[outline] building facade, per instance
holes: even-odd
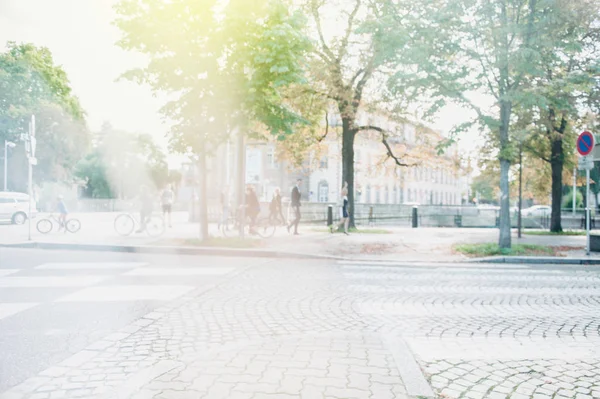
[[[386,150],[381,140],[381,133],[373,131],[359,132],[355,142],[355,202],[365,204],[461,205],[465,197],[463,180],[457,169],[458,152],[455,146],[448,147],[443,155],[438,155],[434,147],[443,139],[440,134],[419,124],[392,122],[381,117],[364,114],[359,117],[359,125],[376,125],[386,130],[388,142],[395,152],[406,155],[407,166],[399,167],[390,159],[386,157]],[[278,142],[247,142],[245,148],[245,183],[253,185],[261,201],[269,201],[278,187],[284,198],[289,197],[292,188],[299,177],[303,180],[301,190],[303,199],[310,202],[339,203],[342,184],[341,138],[336,128],[338,122],[333,115],[328,123],[332,128],[327,138],[314,147],[301,167],[294,167],[279,156]],[[234,187],[237,167],[233,145],[229,144],[220,147],[208,161],[208,200],[215,201],[221,191],[228,187]],[[188,166],[183,176],[193,176],[193,170]],[[193,184],[193,178],[188,178],[188,183]]]

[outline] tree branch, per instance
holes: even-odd
[[[365,70],[364,68],[360,68],[356,73],[351,79],[350,83],[350,87],[353,87],[356,80]]]
[[[536,8],[537,0],[529,0],[529,10],[530,12],[527,24],[527,29],[523,45],[523,47],[528,47],[530,43],[533,33],[534,15],[534,11]],[[523,70],[515,79],[512,84],[508,84],[507,91],[514,87],[518,87],[525,74]]]
[[[349,38],[351,34],[353,29],[354,19],[361,5],[361,0],[357,0],[354,8],[350,14],[348,20],[348,25],[344,36],[341,42],[340,47],[338,53],[337,61],[340,62],[342,58],[345,54],[347,49]]]
[[[367,83],[373,71],[373,61],[372,59],[364,70],[364,74],[357,84],[356,88],[354,92],[353,101],[352,105],[355,112],[360,104],[362,97],[363,90]]]
[[[381,141],[386,148],[388,158],[392,158],[395,162],[397,166],[407,167],[414,166],[414,165],[403,163],[400,158],[394,155],[393,151],[391,147],[387,141],[387,135],[385,130],[377,126],[369,125],[361,126],[355,128],[355,133],[365,130],[374,130],[381,133]]]
[[[321,142],[327,137],[328,133],[329,125],[328,116],[328,112],[326,111],[325,115],[326,127],[325,132],[323,136],[317,139],[317,142]]]
[[[532,154],[537,157],[541,159],[546,162],[551,163],[551,160],[548,158],[544,156],[536,150],[526,144],[523,144],[524,149],[525,149]]]
[[[327,45],[325,41],[322,28],[319,10],[319,6],[317,6],[314,1],[312,4],[311,11],[315,20],[316,25],[320,41],[324,51],[327,59],[329,63],[334,63],[336,58],[332,51]]]
[[[307,88],[302,91],[303,94],[313,94],[327,98],[331,99],[332,100],[339,101],[341,98],[337,96],[330,94],[321,92],[317,90],[311,88]]]

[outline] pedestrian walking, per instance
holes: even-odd
[[[273,196],[271,202],[269,206],[269,220],[271,224],[275,224],[282,225],[286,224],[286,220],[283,215],[282,208],[283,210],[282,203],[282,199],[279,188],[275,188]]]
[[[250,221],[249,232],[252,234],[256,234],[255,230],[256,220],[260,212],[260,204],[256,193],[253,186],[247,186],[246,191],[245,203],[246,209],[246,216]]]
[[[340,218],[340,222],[336,225],[335,229],[339,229],[343,224],[344,228],[344,234],[349,235],[348,230],[350,220],[349,213],[349,208],[348,210],[349,203],[347,195],[348,195],[348,191],[347,182],[345,182],[341,192]],[[335,232],[333,224],[330,228],[331,233]]]
[[[221,211],[220,218],[218,225],[219,230],[222,225],[227,227],[227,221],[229,217],[229,214],[231,203],[229,192],[229,186],[227,186],[221,191],[220,198],[220,207]]]
[[[290,232],[292,226],[294,226],[294,235],[299,235],[298,231],[298,227],[301,217],[300,209],[301,203],[301,197],[300,188],[302,181],[301,179],[298,179],[296,184],[292,190],[291,195],[291,203],[290,205],[294,213],[294,219],[287,227],[288,232]]]
[[[175,195],[171,185],[167,185],[163,191],[161,195],[161,201],[163,216],[168,221],[168,225],[171,229],[172,225],[171,217],[173,202],[174,204]]]

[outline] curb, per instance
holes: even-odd
[[[194,255],[217,256],[246,257],[278,258],[299,259],[326,260],[341,260],[344,258],[332,256],[290,252],[254,249],[246,249],[219,247],[189,247],[167,246],[127,245],[90,244],[55,243],[35,242],[22,242],[24,243],[4,244],[0,244],[1,248],[26,248],[52,250],[67,250],[90,251],[153,254]]]
[[[600,258],[572,258],[550,257],[536,257],[532,256],[526,257],[520,257],[516,256],[514,257],[496,256],[494,257],[488,257],[472,259],[465,261],[471,263],[481,263],[512,264],[516,263],[523,264],[555,264],[578,265],[600,265]]]

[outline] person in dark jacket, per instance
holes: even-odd
[[[302,180],[298,179],[296,184],[292,190],[291,195],[291,203],[290,205],[294,213],[295,218],[287,227],[289,233],[293,225],[294,227],[294,235],[298,235],[298,226],[300,221],[301,215],[300,210],[301,202],[301,198],[300,187]]]
[[[247,186],[246,191],[246,195],[245,199],[246,205],[246,215],[250,220],[250,224],[249,229],[251,233],[255,232],[254,228],[256,223],[256,220],[260,212],[260,204],[258,198],[254,189],[252,186]]]
[[[283,215],[282,208],[283,210],[282,203],[282,199],[279,188],[276,188],[273,195],[271,202],[269,206],[269,220],[271,224],[280,225],[286,225],[286,220]]]

